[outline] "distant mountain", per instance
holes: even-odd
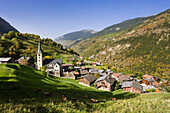
[[[93,30],[80,30],[82,31],[78,31],[69,33],[57,38],[55,38],[55,42],[56,40],[57,42],[62,44],[67,47],[71,47],[72,46],[83,40],[87,39],[95,33],[97,32]]]
[[[169,74],[168,69],[170,62],[169,58],[170,54],[169,55],[170,47],[169,49],[170,43],[169,37],[170,35],[170,9],[168,9],[168,10],[153,16],[137,18],[125,21],[121,23],[108,27],[103,30],[98,32],[91,37],[85,40],[83,40],[72,47],[73,49],[82,55],[90,58],[99,60],[104,63],[109,64],[118,68],[140,72],[145,73],[147,73],[159,75],[163,75],[165,76]]]
[[[19,31],[12,26],[6,21],[0,17],[0,34],[7,33],[10,31],[19,32]]]

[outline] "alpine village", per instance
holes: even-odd
[[[0,112],[4,113],[35,112],[41,113],[58,112],[83,112],[108,113],[112,112],[131,113],[166,113],[170,112],[170,82],[169,84],[170,76],[170,58],[169,60],[170,52],[170,9],[152,16],[136,18],[128,20],[122,22],[108,27],[100,31],[86,30],[73,32],[54,39],[46,38],[42,38],[38,35],[26,33],[21,33],[2,18],[0,18]]]

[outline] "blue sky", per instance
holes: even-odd
[[[0,16],[7,21],[13,26],[23,33],[27,32],[28,33],[32,33],[37,34],[41,36],[41,38],[47,38],[45,37],[54,38],[63,35],[67,33],[79,30],[88,29],[92,29],[98,31],[103,29],[111,25],[121,22],[125,20],[134,18],[139,17],[149,16],[167,10],[170,6],[170,0],[0,0]]]

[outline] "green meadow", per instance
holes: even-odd
[[[113,112],[119,112],[123,113],[132,112],[148,112],[152,113],[155,112],[160,113],[164,112],[165,113],[169,112],[170,108],[170,93],[155,94],[157,93],[145,94],[138,94],[127,92],[120,90],[115,91],[111,92],[106,91],[98,90],[93,87],[89,87],[83,86],[78,84],[78,80],[67,79],[63,78],[59,78],[53,77],[48,75],[44,72],[36,70],[30,67],[17,64],[0,64],[0,112],[11,113],[22,112],[46,113],[53,112],[95,112],[97,113],[102,112],[106,113]],[[95,99],[99,101],[99,103],[92,103],[90,99]],[[62,95],[67,98],[65,102],[64,100],[63,102]],[[112,101],[112,98],[117,98],[117,101]]]

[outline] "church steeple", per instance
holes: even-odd
[[[39,42],[38,46],[37,57],[37,69],[41,70],[43,66],[43,55],[42,54],[40,42]]]
[[[41,48],[40,42],[39,40],[38,48],[38,52],[36,53],[42,53]]]

